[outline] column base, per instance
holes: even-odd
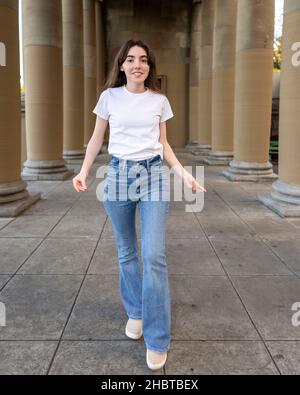
[[[261,202],[266,206],[275,212],[282,217],[300,217],[300,186],[298,185],[286,183],[282,181],[278,180],[272,186],[273,190],[270,194],[266,195],[259,195],[258,197]]]
[[[75,150],[71,151],[64,151],[63,154],[63,159],[69,164],[73,164],[71,163],[77,164],[82,162],[85,156],[85,152],[82,150]]]
[[[212,147],[210,145],[198,144],[196,145],[195,145],[192,151],[192,154],[196,156],[203,156],[203,155],[207,156],[209,152],[210,152]]]
[[[278,179],[278,175],[273,172],[273,165],[269,162],[261,163],[247,162],[232,160],[228,169],[222,172],[225,177],[231,181],[261,182],[273,181]]]
[[[66,161],[64,160],[36,161],[38,160],[27,160],[24,164],[23,172],[21,174],[23,180],[65,180],[74,174],[74,170],[66,168]]]
[[[209,165],[218,166],[225,166],[229,165],[233,158],[234,157],[233,152],[226,151],[222,151],[212,150],[209,154],[207,158],[204,159],[204,163]]]
[[[197,141],[193,140],[188,140],[188,141],[185,147],[188,150],[194,150],[195,148],[199,143]]]
[[[23,180],[7,183],[0,183],[0,217],[15,217],[35,203],[41,199],[41,192],[30,196],[26,189],[27,185]]]
[[[178,148],[172,147],[173,151],[176,153],[190,154],[190,152],[186,147],[182,148]]]

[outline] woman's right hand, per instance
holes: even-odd
[[[73,178],[73,185],[74,189],[78,192],[85,192],[87,189],[86,180],[87,178],[88,177],[80,172],[77,176]]]

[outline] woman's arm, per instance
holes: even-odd
[[[80,172],[82,174],[88,175],[96,157],[99,153],[101,149],[103,142],[105,133],[108,123],[108,121],[98,116],[97,117],[95,127],[93,134],[87,146],[85,158]]]
[[[167,135],[166,122],[162,122],[160,125],[160,142],[164,148],[164,158],[169,165],[175,172],[178,176],[182,178],[185,183],[190,187],[200,192],[207,192],[206,189],[201,186],[190,173],[186,171],[177,158],[167,140]]]
[[[80,171],[77,176],[73,177],[73,183],[74,189],[78,192],[85,192],[87,189],[86,180],[89,174],[91,168],[96,157],[99,153],[101,149],[103,143],[105,132],[107,127],[108,121],[97,116],[95,127],[93,134],[87,146],[85,158]]]

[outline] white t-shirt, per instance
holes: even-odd
[[[144,93],[132,93],[124,85],[120,87],[110,88],[103,91],[93,112],[98,116],[109,121],[110,129],[110,133],[108,149],[109,154],[114,155],[122,159],[139,161],[140,160],[148,159],[159,154],[163,160],[163,145],[159,142],[160,134],[159,123],[164,122],[174,116],[169,102],[166,96],[152,91],[148,88]]]

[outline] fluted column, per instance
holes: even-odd
[[[64,129],[64,142],[63,146],[64,150],[64,159],[69,163],[79,160],[85,157],[83,148],[84,142],[84,79],[83,46],[83,9],[82,0],[62,0],[63,22],[63,88]]]
[[[105,75],[106,53],[106,39],[105,34],[106,32],[105,27],[105,23],[103,5],[103,1],[96,0],[95,5],[96,32],[96,73],[97,85],[96,96],[99,97],[102,92],[105,81]],[[101,152],[107,151],[108,139],[108,134],[106,130]]]
[[[197,114],[198,118],[197,122],[199,126],[197,140],[199,144],[196,147],[194,153],[197,154],[207,154],[211,148],[211,138],[212,116],[212,66],[213,44],[214,11],[214,0],[202,0],[201,23],[201,30],[200,34],[201,40],[199,57],[200,61],[199,93]]]
[[[198,144],[197,137],[198,139],[199,123],[198,113],[199,109],[199,60],[201,40],[201,4],[201,0],[194,0],[193,5],[192,13],[191,32],[191,51],[190,62],[189,85],[189,139],[186,148],[192,149]]]
[[[30,196],[26,190],[27,184],[21,178],[20,174],[21,170],[21,113],[20,80],[19,45],[18,4],[18,0],[0,0],[0,38],[1,42],[0,65],[0,173],[0,217],[14,217],[41,198],[40,193]]]
[[[237,5],[237,0],[215,0],[215,21],[214,28],[213,61],[212,106],[212,151],[210,151],[208,157],[204,159],[205,163],[211,165],[228,165],[233,158],[233,142],[234,120],[235,59],[236,31]]]
[[[267,206],[282,216],[289,217],[300,217],[300,135],[299,131],[300,119],[300,47],[299,43],[300,39],[300,1],[286,0],[285,3],[283,37],[283,53],[280,94],[280,110],[279,133],[279,180],[273,183],[271,195],[265,196],[260,196],[260,200]]]
[[[97,97],[96,92],[97,87],[96,82],[96,42],[95,19],[95,7],[94,0],[83,0],[84,29],[84,144],[87,145],[93,133],[96,118],[92,111],[95,105]]]
[[[237,37],[236,60],[235,99],[234,159],[229,168],[223,173],[230,181],[272,181],[278,177],[273,172],[273,167],[269,160],[269,149],[272,102],[273,56],[274,18],[275,9],[273,0],[263,0],[259,1],[247,0],[238,0],[238,7]]]
[[[23,20],[25,85],[26,93],[25,100],[26,118],[27,160],[24,164],[22,178],[28,180],[63,180],[72,175],[73,171],[68,169],[62,157],[63,153],[63,113],[62,48],[62,12],[60,0],[23,0]]]

